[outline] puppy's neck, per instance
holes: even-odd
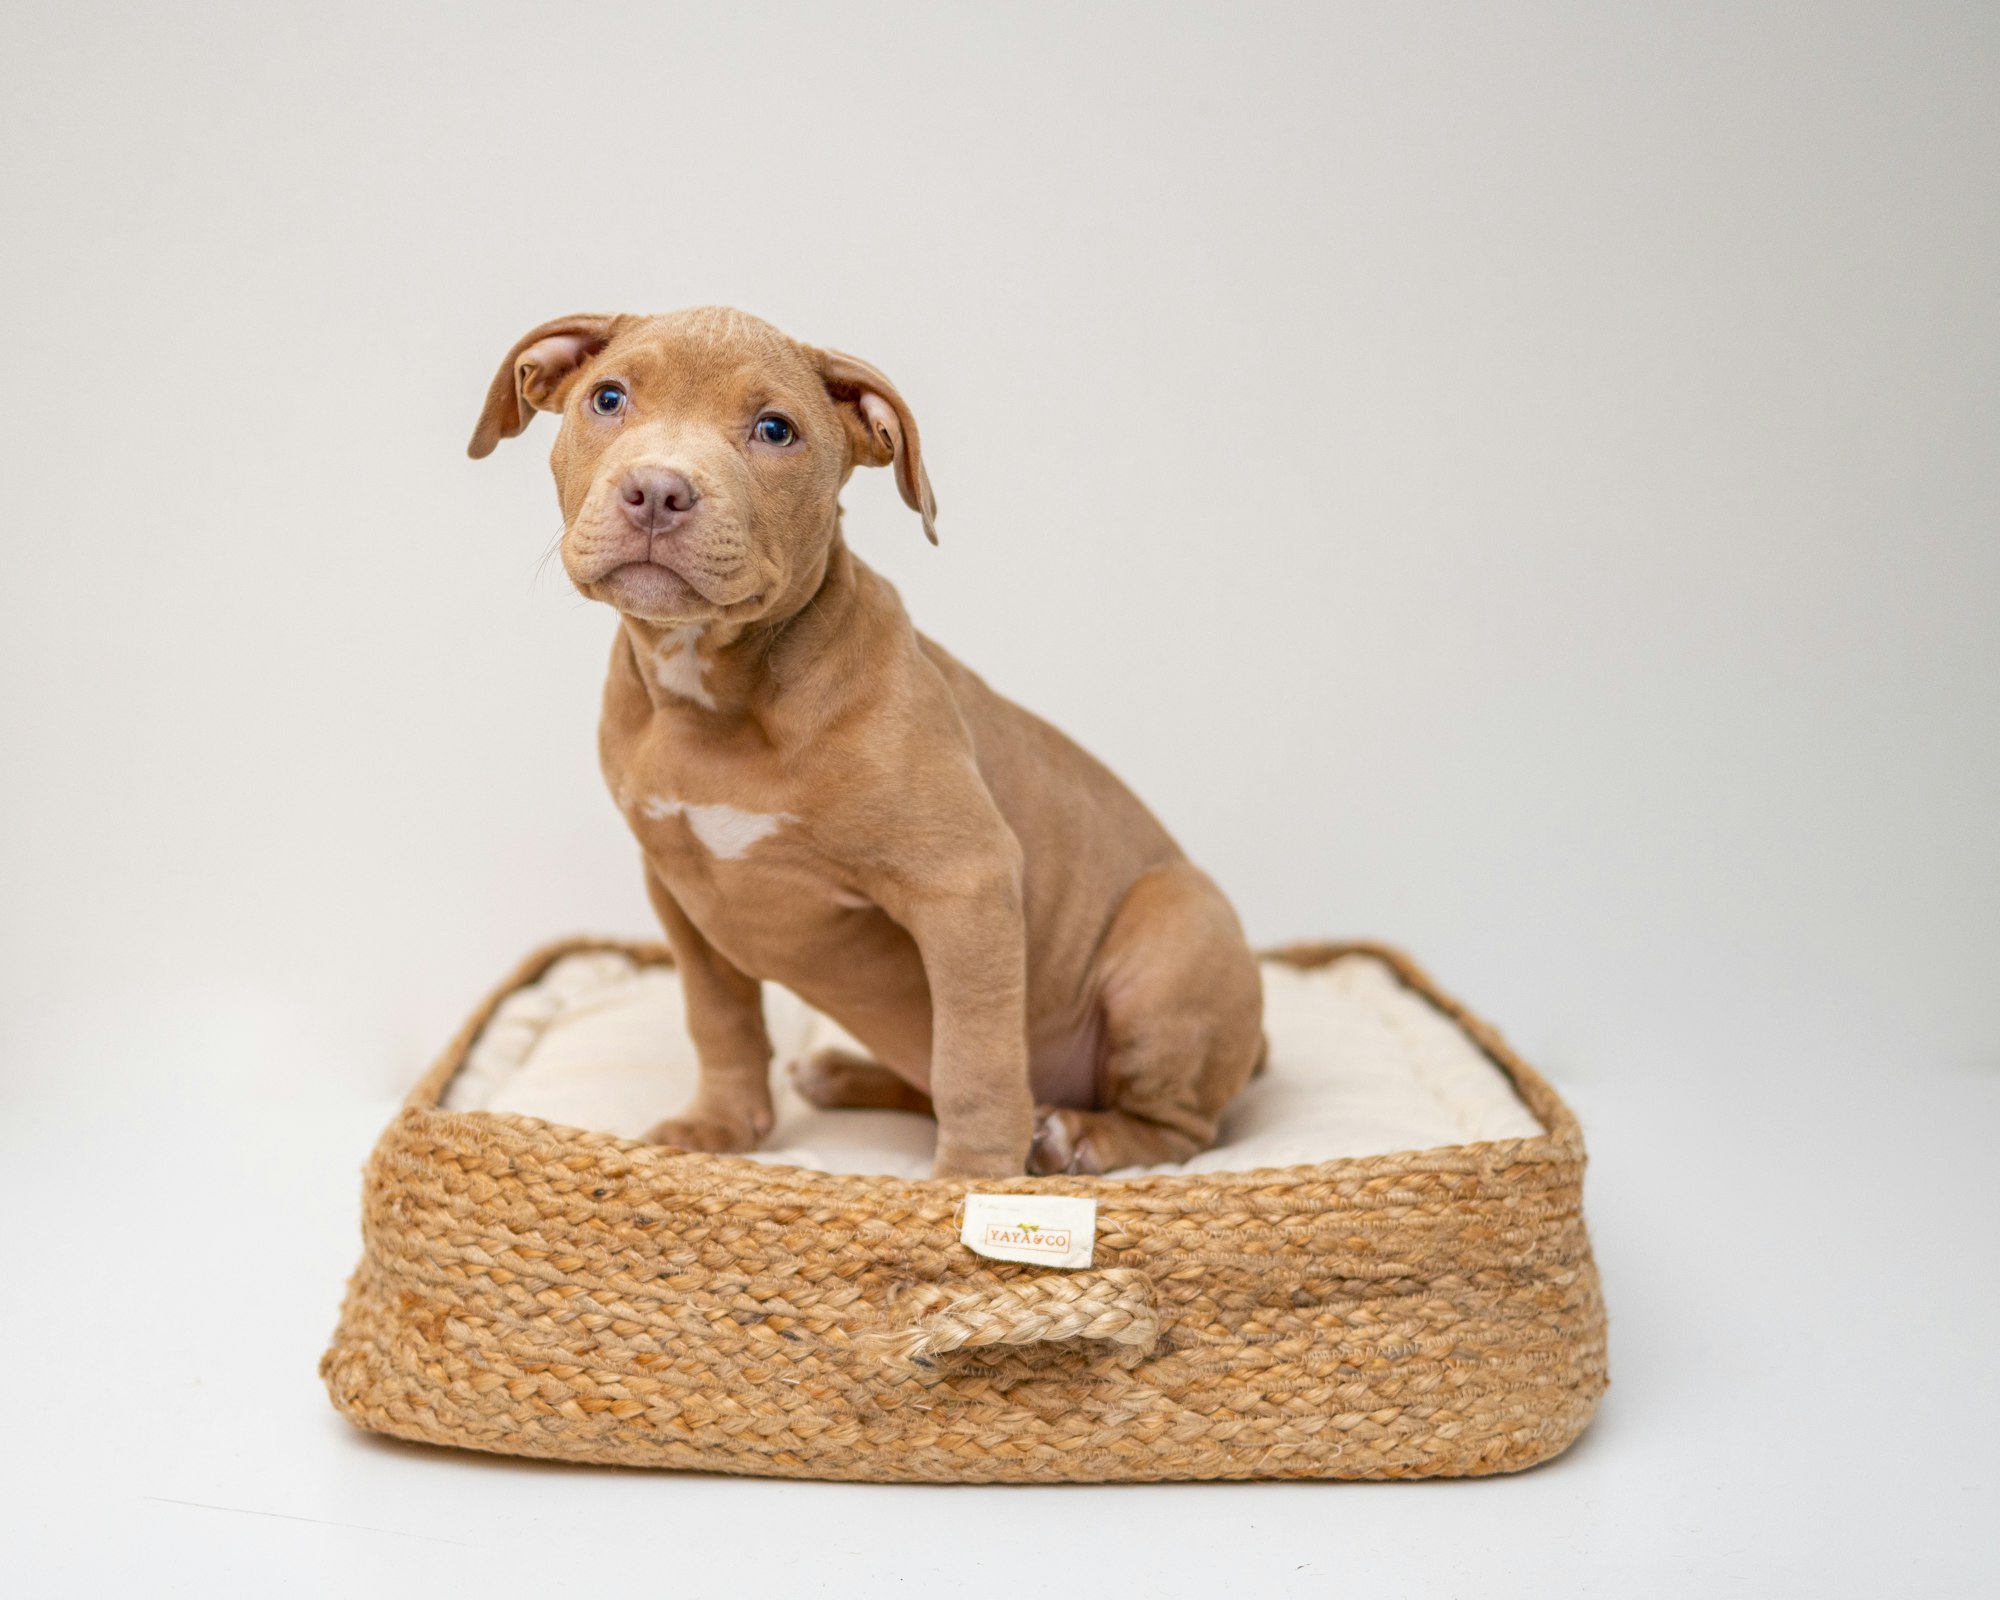
[[[783,613],[740,624],[721,621],[677,626],[621,616],[637,672],[655,712],[706,719],[772,721],[781,697],[810,697],[815,671],[845,630],[861,599],[857,565],[836,527],[821,563],[798,587],[799,601]]]

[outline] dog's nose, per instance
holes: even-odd
[[[681,472],[659,468],[637,468],[628,472],[620,483],[620,496],[625,516],[640,532],[651,535],[668,532],[685,519],[700,497],[698,492]]]

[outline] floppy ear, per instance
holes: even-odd
[[[525,430],[533,410],[560,411],[569,382],[584,363],[607,344],[620,318],[606,315],[575,315],[541,324],[518,340],[495,375],[467,451],[475,460],[487,456],[501,439],[515,437]]]
[[[894,463],[898,487],[905,503],[920,514],[926,536],[934,545],[938,542],[935,528],[936,500],[923,464],[918,428],[909,407],[886,377],[869,363],[834,351],[820,353],[825,386],[841,411],[859,463],[876,466]]]

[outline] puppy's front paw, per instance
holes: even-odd
[[[661,1121],[645,1135],[645,1142],[707,1153],[738,1153],[755,1150],[768,1127],[759,1130],[752,1122],[739,1119],[693,1115]]]
[[[1024,1164],[1020,1156],[1011,1152],[981,1151],[939,1142],[934,1159],[933,1175],[937,1177],[1010,1177],[1023,1175]]]

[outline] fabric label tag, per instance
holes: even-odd
[[[968,1193],[964,1198],[960,1240],[978,1254],[993,1259],[1066,1268],[1090,1266],[1094,1250],[1096,1201],[1092,1198],[1053,1195]]]

